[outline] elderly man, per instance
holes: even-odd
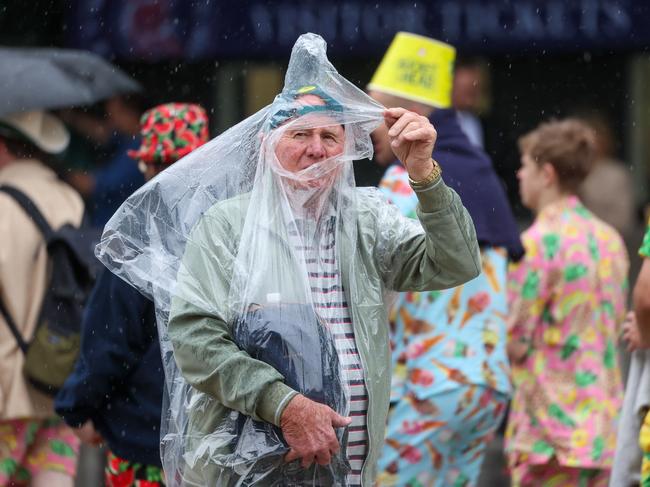
[[[373,485],[376,461],[383,443],[389,395],[390,358],[385,297],[389,291],[436,289],[459,285],[480,273],[480,257],[473,224],[458,195],[444,184],[439,166],[430,158],[437,134],[426,118],[399,107],[385,110],[337,73],[325,56],[325,42],[310,33],[298,39],[290,61],[285,89],[270,106],[220,136],[156,178],[126,203],[123,213],[110,222],[100,257],[137,283],[147,273],[146,283],[171,294],[167,331],[179,371],[190,387],[172,385],[171,404],[179,411],[168,435],[163,438],[163,457],[177,459],[164,467],[171,485]],[[387,125],[395,154],[406,167],[419,198],[419,222],[403,218],[375,192],[355,188],[351,162],[371,155],[370,132],[380,123]],[[181,221],[164,233],[160,219],[151,218],[146,242],[131,230],[149,215],[138,213],[147,198],[171,208]],[[168,243],[151,253],[151,241],[191,225],[182,246],[166,262]],[[178,449],[166,447],[175,441]]]
[[[358,436],[357,463],[351,459],[352,468],[350,485],[372,485],[374,465],[382,445],[387,410],[390,374],[384,372],[379,378],[379,371],[388,367],[389,360],[386,316],[383,309],[367,309],[344,292],[340,298],[351,322],[348,333],[355,337],[350,342],[359,358],[364,394],[363,408],[352,418],[342,417],[329,407],[309,399],[286,385],[281,375],[270,366],[245,355],[233,340],[228,323],[220,316],[206,316],[189,303],[179,301],[171,310],[169,332],[174,344],[175,356],[181,370],[194,387],[214,396],[222,405],[223,417],[232,409],[279,426],[290,449],[285,461],[300,460],[305,469],[312,464],[327,465],[339,449],[335,428],[351,425],[365,431]],[[380,221],[371,207],[375,200],[360,198],[356,224],[361,229],[357,245],[368,258],[361,262],[356,275],[345,275],[346,268],[329,268],[344,282],[363,279],[389,280],[384,274],[393,273],[394,289],[437,289],[459,284],[477,275],[480,270],[480,259],[472,223],[456,194],[444,184],[438,167],[431,158],[437,132],[426,118],[401,108],[387,109],[384,115],[394,153],[407,169],[420,202],[419,217],[425,233],[404,241],[392,242],[395,250],[408,265],[383,271],[371,257],[375,254],[374,242],[382,228],[406,224],[396,211],[392,221]],[[287,128],[279,138],[274,152],[283,170],[292,173],[302,171],[342,153],[345,142],[345,131],[342,126],[322,118],[311,128]],[[217,238],[238,240],[244,212],[238,213],[225,205],[217,209],[219,218],[226,218],[226,227],[209,225],[217,219],[211,214],[201,222],[195,232],[208,232]],[[206,261],[201,255],[205,250],[188,246],[184,262],[193,276]],[[314,94],[298,97],[298,102],[306,107],[321,106],[325,103]],[[337,175],[330,174],[308,182],[313,186],[324,184],[331,188]],[[227,290],[229,275],[216,276],[223,288]],[[203,360],[196,359],[199,349]],[[204,270],[218,273],[218,268]],[[384,256],[389,264],[392,256]],[[359,341],[358,336],[369,337]]]

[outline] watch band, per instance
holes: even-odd
[[[416,189],[426,187],[441,177],[442,169],[438,163],[432,158],[433,168],[431,172],[428,176],[423,179],[419,180],[414,180],[409,176],[408,180],[411,186]]]

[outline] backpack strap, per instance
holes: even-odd
[[[24,194],[23,192],[12,186],[2,185],[0,191],[9,195],[20,205],[43,235],[46,241],[53,231],[51,227],[31,199]],[[22,336],[15,322],[9,313],[4,303],[0,300],[0,312],[3,316],[20,349],[26,354],[28,345]]]
[[[11,196],[24,210],[42,234],[46,241],[48,241],[53,232],[51,227],[40,211],[30,198],[18,189],[12,186],[2,185],[0,188],[1,191]]]
[[[18,345],[23,353],[27,353],[28,346],[17,327],[11,316],[3,303],[2,299],[0,299],[0,312],[3,316],[6,322]]]

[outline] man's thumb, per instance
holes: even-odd
[[[348,417],[344,417],[334,412],[333,411],[332,418],[332,426],[335,427],[343,427],[347,426],[352,422],[352,418]]]

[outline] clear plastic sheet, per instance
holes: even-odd
[[[290,387],[346,416],[349,411],[349,394],[340,346],[333,337],[341,310],[329,302],[336,293],[371,309],[383,308],[384,289],[370,280],[354,279],[344,291],[342,276],[356,274],[357,197],[351,162],[372,156],[370,133],[383,119],[383,108],[338,74],[327,59],[325,41],[315,34],[305,34],[298,39],[292,51],[284,88],[273,103],[179,161],[133,194],[107,224],[96,255],[109,269],[155,300],[166,378],[161,437],[162,460],[169,486],[284,485],[347,485],[346,429],[338,431],[341,451],[327,467],[314,466],[305,472],[296,461],[286,465],[282,460],[288,449],[278,427],[227,406],[240,402],[248,383],[225,384],[218,400],[202,379],[202,366],[210,362],[200,344],[230,339],[238,348],[234,361],[245,354],[273,367]],[[334,133],[321,137],[327,155],[308,167],[282,143],[317,127]],[[229,333],[195,337],[195,327],[168,326],[189,315],[212,324],[226,324]],[[367,195],[367,206],[383,212],[384,222],[393,222],[401,217],[376,195]],[[386,225],[386,242],[397,241],[388,233],[402,231],[406,238],[423,233],[419,224],[410,222],[394,227]],[[199,345],[182,350],[178,344],[193,340]],[[390,256],[393,248],[378,249],[378,254]],[[375,370],[375,376],[385,376],[390,370]],[[194,365],[179,367],[194,358]]]

